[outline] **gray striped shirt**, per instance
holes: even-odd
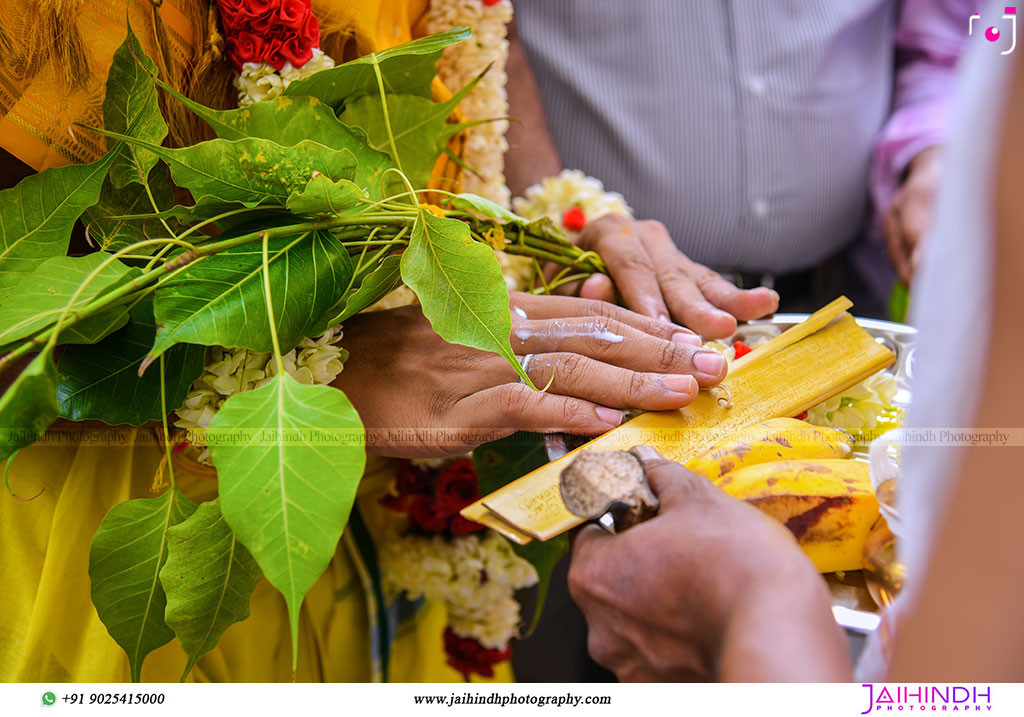
[[[518,31],[538,80],[548,119],[564,164],[602,179],[608,189],[622,192],[639,217],[664,221],[679,247],[693,259],[721,270],[781,274],[814,266],[865,234],[868,214],[868,168],[873,145],[890,108],[896,0],[515,0]]]

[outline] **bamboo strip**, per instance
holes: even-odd
[[[846,389],[891,364],[896,357],[864,331],[849,314],[844,313],[809,336],[802,323],[781,335],[796,331],[797,340],[764,353],[753,361],[735,362],[726,382],[732,392],[733,408],[722,408],[711,394],[703,391],[691,405],[677,411],[646,413],[561,458],[509,484],[463,510],[463,516],[486,524],[522,545],[523,534],[545,541],[580,524],[582,520],[567,511],[561,500],[558,483],[561,470],[581,449],[624,450],[639,444],[650,444],[667,458],[683,463],[723,437],[757,422],[771,418],[793,416]],[[805,321],[821,325],[818,313]],[[508,531],[509,524],[519,530]]]

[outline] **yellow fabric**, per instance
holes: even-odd
[[[0,490],[0,681],[123,681],[129,679],[128,660],[100,622],[90,598],[88,555],[91,538],[107,511],[119,501],[155,495],[150,490],[163,453],[150,430],[109,429],[101,446],[82,438],[39,444],[21,451],[10,468],[10,485],[19,496],[39,496],[26,502]],[[104,84],[113,53],[125,37],[125,9],[142,46],[179,90],[187,84],[187,75],[210,51],[209,0],[98,0],[8,0],[0,4],[0,111],[0,146],[36,170],[98,159],[106,150],[104,139],[74,126],[100,126]],[[300,619],[298,670],[293,677],[287,612],[282,597],[264,579],[253,594],[250,618],[228,629],[217,648],[198,662],[189,679],[200,681],[364,681],[372,678],[366,595],[344,548],[340,548],[328,569],[306,597]],[[411,40],[427,8],[427,0],[313,0],[313,8],[322,26],[322,48],[339,61]],[[412,621],[400,626],[391,656],[390,679],[397,681],[462,681],[462,675],[445,665],[441,638],[447,620],[443,606],[427,604]],[[39,38],[41,10],[58,8],[67,32],[87,71],[71,79],[69,65],[44,42],[24,42],[24,38]],[[388,463],[375,460],[359,491],[371,532],[380,535],[396,520],[375,506],[392,474]],[[176,640],[150,654],[141,673],[144,681],[177,681],[186,658]],[[216,496],[216,481],[197,472],[178,473],[178,485],[196,503]],[[460,175],[455,163],[441,159],[435,171],[448,188]],[[496,680],[511,680],[508,664],[496,668]],[[435,96],[442,100],[451,95],[435,80]]]
[[[10,468],[11,489],[25,501],[2,492],[0,502],[0,682],[112,682],[129,680],[128,658],[107,633],[90,600],[88,557],[91,538],[107,511],[119,501],[152,496],[151,487],[163,452],[152,431],[111,429],[102,433],[104,445],[90,445],[91,439],[39,444],[21,451]],[[371,675],[366,599],[349,558],[341,548],[307,597],[301,610],[297,681],[367,681]],[[264,579],[253,594],[250,618],[227,629],[217,648],[200,660],[189,678],[196,681],[264,682],[292,680],[290,634],[284,600]],[[462,681],[462,676],[444,663],[441,638],[447,620],[443,606],[428,603],[411,622],[401,626],[394,646],[389,679],[396,681]],[[150,654],[141,673],[144,681],[177,681],[185,664],[185,656],[176,640]],[[377,460],[363,481],[360,501],[372,527],[382,531],[386,518],[374,505],[392,475],[387,462]],[[196,503],[216,495],[216,481],[178,470],[178,486]],[[504,664],[496,679],[509,680],[512,672]]]

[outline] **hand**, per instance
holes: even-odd
[[[788,530],[745,502],[733,499],[706,480],[661,457],[645,445],[633,450],[644,459],[649,482],[661,501],[658,515],[614,537],[590,524],[575,539],[569,576],[570,592],[583,611],[589,627],[588,648],[593,658],[625,681],[676,681],[694,679],[787,680],[850,679],[849,657],[844,639],[833,621],[824,584]]]
[[[575,298],[512,293],[512,348],[518,356],[532,355],[526,371],[536,386],[544,387],[554,372],[553,382],[545,393],[523,384],[507,361],[496,354],[445,342],[433,330],[418,306],[361,314],[345,323],[345,346],[351,354],[335,385],[344,390],[359,412],[367,431],[368,450],[382,455],[412,457],[458,455],[479,444],[522,430],[597,435],[620,424],[624,407],[666,411],[690,404],[700,387],[715,385],[725,376],[726,364],[718,353],[700,348],[702,340],[687,329],[647,318],[607,303]]]
[[[707,338],[725,338],[735,332],[738,320],[756,319],[772,313],[778,308],[778,294],[764,287],[742,291],[710,269],[688,259],[676,246],[664,226],[658,221],[637,221],[615,214],[608,214],[588,223],[580,234],[577,242],[582,248],[595,251],[604,259],[611,276],[594,275],[580,285],[567,285],[567,290],[586,298],[616,302],[616,288],[625,306],[640,314],[667,322],[671,318]]]
[[[909,286],[916,270],[923,239],[930,227],[934,202],[942,174],[942,156],[940,147],[934,146],[921,151],[910,163],[907,177],[896,193],[890,206],[883,219],[883,230],[890,259],[899,278]]]

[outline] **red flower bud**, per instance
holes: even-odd
[[[497,664],[511,658],[512,653],[509,646],[502,650],[486,648],[474,639],[457,636],[450,628],[446,628],[443,639],[448,664],[468,678],[469,674],[478,674],[484,677],[494,677],[493,667]]]
[[[576,232],[582,231],[587,221],[583,210],[577,205],[564,211],[562,217],[562,225],[567,229]]]
[[[738,359],[752,352],[753,349],[742,341],[736,341],[732,344],[735,351],[735,359]]]

